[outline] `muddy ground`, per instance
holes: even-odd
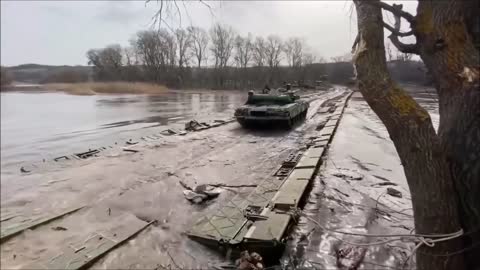
[[[309,135],[323,116],[316,113],[320,106],[330,99],[344,94],[347,89],[339,88],[313,96],[306,122],[290,131],[280,130],[267,130],[251,131],[242,129],[237,123],[231,123],[223,126],[181,136],[166,136],[154,142],[143,142],[134,146],[138,153],[125,152],[115,147],[98,158],[46,164],[37,168],[30,173],[21,175],[6,175],[2,183],[15,181],[15,185],[2,185],[1,194],[2,212],[21,213],[26,216],[36,216],[40,213],[53,213],[71,207],[87,206],[81,210],[62,219],[26,232],[1,244],[1,264],[3,268],[15,269],[27,267],[38,262],[44,262],[60,254],[64,248],[75,242],[80,242],[94,233],[104,233],[115,228],[120,230],[140,220],[148,221],[157,220],[157,224],[148,228],[126,244],[112,251],[96,263],[93,268],[111,269],[130,268],[152,269],[176,265],[183,268],[210,267],[218,263],[225,262],[226,258],[188,239],[183,233],[192,222],[223,204],[238,192],[250,192],[251,188],[234,188],[224,189],[219,197],[203,205],[194,205],[184,199],[179,179],[190,185],[213,183],[236,184],[253,184],[271,175],[288,155],[306,144]],[[66,230],[51,230],[58,227],[66,228]]]

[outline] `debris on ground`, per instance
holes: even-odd
[[[216,197],[221,193],[221,189],[215,187],[210,185],[204,184],[198,185],[194,187],[191,187],[182,181],[178,181],[185,189],[183,192],[186,199],[196,204],[198,204],[202,203],[207,200],[212,199]]]
[[[340,269],[357,270],[364,260],[367,249],[368,248],[362,247],[347,246],[340,248],[336,247],[335,250],[337,267]]]
[[[387,194],[388,194],[394,197],[401,198],[402,198],[402,193],[399,191],[393,188],[389,188],[391,187],[387,188]]]
[[[166,129],[168,130],[164,130],[160,132],[160,134],[165,135],[173,135],[178,134],[183,135],[182,133],[177,131],[173,129]]]
[[[92,149],[94,150],[89,149],[88,151],[81,153],[75,153],[74,156],[76,156],[81,159],[86,159],[90,157],[94,156],[99,153],[100,153],[99,149]]]
[[[373,184],[371,185],[372,187],[379,186],[398,186],[398,184],[391,182],[383,182],[379,183]]]
[[[132,139],[128,140],[130,141],[126,141],[126,144],[129,145],[134,145],[140,143],[137,141],[132,141]]]
[[[65,231],[68,229],[66,228],[61,226],[58,226],[50,228],[55,231]]]
[[[140,151],[135,149],[129,148],[124,147],[123,150],[123,151],[136,153]]]
[[[317,125],[316,129],[317,131],[322,130],[327,122],[328,121],[323,121]]]
[[[223,187],[234,188],[251,187],[256,187],[259,185],[255,184],[247,184],[239,185],[235,185],[223,184],[220,183],[216,184],[208,184],[209,186],[216,187]]]
[[[24,173],[29,173],[32,171],[27,170],[22,166],[20,169],[21,172]]]
[[[186,123],[185,124],[185,130],[190,131],[195,131],[202,126],[199,122],[195,120],[192,120]]]
[[[354,171],[347,170],[343,170],[343,172],[339,172],[331,174],[336,177],[341,178],[345,180],[358,181],[362,180],[364,176]]]
[[[244,251],[240,253],[240,258],[236,260],[236,262],[237,270],[259,270],[264,269],[263,259],[258,253],[254,252],[250,253],[248,251]]]
[[[205,129],[212,127],[213,126],[209,124],[205,122],[199,122],[195,120],[191,120],[185,124],[185,130],[188,131],[197,131]],[[219,126],[217,125],[219,124],[215,125],[214,126]]]

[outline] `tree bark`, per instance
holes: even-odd
[[[384,123],[396,148],[403,165],[412,197],[416,232],[423,234],[444,234],[456,232],[460,229],[458,206],[456,196],[452,196],[453,186],[452,174],[447,162],[446,154],[432,124],[429,114],[421,107],[403,90],[393,82],[387,70],[384,43],[383,20],[380,6],[357,0],[356,5],[359,36],[358,47],[355,54],[354,61],[359,88],[368,104]],[[416,255],[417,269],[463,269],[463,256],[443,257],[428,257],[425,253],[443,254],[457,250],[463,246],[458,238],[454,240],[438,243],[433,247],[421,246]]]
[[[479,21],[479,4],[475,1],[420,1],[417,12],[416,21],[413,28],[419,47],[419,54],[432,75],[439,97],[440,121],[438,133],[450,167],[459,203],[460,222],[466,232],[477,230],[480,225],[480,164],[480,121],[479,56],[478,45],[474,42],[479,40],[478,25],[468,25]],[[480,264],[475,255],[480,254],[480,247],[474,250],[470,250],[467,254],[468,269],[480,269]],[[480,232],[465,237],[465,246],[480,242]]]

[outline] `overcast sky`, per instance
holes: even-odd
[[[138,31],[151,27],[152,17],[160,5],[154,0],[145,6],[145,1],[9,1],[1,0],[1,64],[9,66],[27,63],[34,63],[54,65],[86,65],[85,53],[92,48],[99,48],[116,43],[127,46],[130,38]],[[266,35],[275,34],[284,38],[293,36],[305,38],[314,53],[327,59],[333,56],[343,55],[349,52],[356,33],[355,12],[351,16],[352,8],[352,1],[230,1],[206,2],[211,8],[197,1],[177,1],[182,16],[176,16],[176,7],[172,5],[168,23],[173,27],[195,25],[208,29],[215,21],[230,25],[241,34]],[[404,1],[404,9],[415,14],[416,1]]]

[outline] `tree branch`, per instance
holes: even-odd
[[[401,18],[400,16],[395,14],[394,18],[395,20],[394,26],[393,28],[385,23],[386,22],[383,22],[383,26],[392,32],[389,38],[394,46],[402,53],[406,53],[419,54],[419,49],[417,44],[416,43],[412,44],[406,44],[402,43],[399,39],[399,36],[406,36],[411,32],[412,32],[413,35],[413,31],[408,31],[410,32],[405,33],[401,33],[400,31],[401,25]],[[401,11],[403,5],[398,5],[391,8],[395,9],[393,10]],[[383,2],[379,2],[377,3],[381,3]],[[404,34],[402,35],[399,34]]]
[[[367,3],[370,3],[378,6],[385,10],[389,11],[396,16],[402,17],[409,22],[412,23],[415,21],[415,16],[407,12],[402,10],[403,5],[398,5],[401,7],[399,8],[396,7],[380,1],[367,1]]]
[[[400,36],[398,37],[403,37],[413,35],[413,30],[407,31],[409,32],[401,32],[396,29],[388,24],[384,22],[383,21],[383,26],[393,34],[391,35]]]
[[[404,53],[419,54],[419,49],[417,44],[406,44],[399,41],[398,36],[392,35],[390,35],[389,38],[394,46],[401,52]]]

